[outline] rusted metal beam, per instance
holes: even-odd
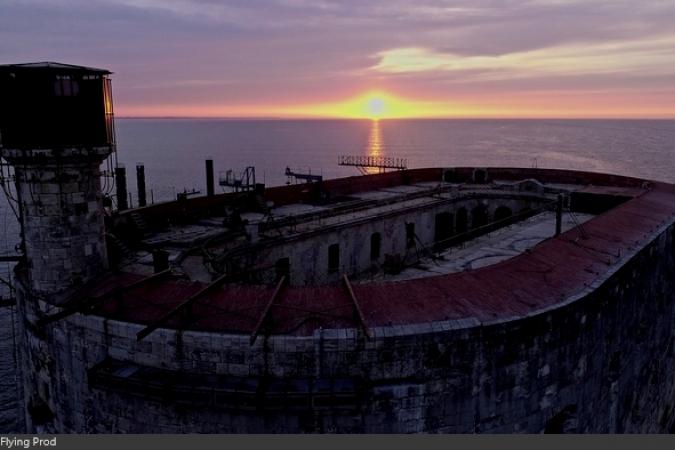
[[[36,323],[40,326],[44,326],[52,323],[74,314],[94,307],[101,302],[109,297],[123,294],[126,291],[133,289],[146,283],[155,280],[171,273],[171,268],[166,270],[156,273],[126,285],[114,288],[98,296],[89,297],[82,301],[78,301],[71,305],[67,305],[62,311],[42,318]]]
[[[286,282],[286,276],[282,276],[277,284],[273,293],[266,305],[254,329],[251,334],[250,343],[252,346],[255,342],[259,333],[263,326],[271,308],[274,302],[277,298],[280,293]]]
[[[556,207],[556,219],[555,236],[561,235],[562,226],[563,204],[564,199],[562,194],[558,194],[557,198]]]
[[[214,280],[208,285],[196,293],[191,296],[174,308],[155,321],[139,332],[137,334],[137,341],[140,341],[156,330],[164,325],[169,320],[189,306],[196,300],[220,286],[233,276],[228,274],[224,274]]]
[[[346,274],[343,274],[343,279],[345,287],[354,306],[359,323],[364,332],[367,339],[371,339],[371,335],[363,314],[348,277]]]

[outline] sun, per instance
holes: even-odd
[[[386,112],[386,104],[384,100],[380,97],[373,97],[368,99],[367,100],[366,107],[366,111],[370,117],[375,119],[383,116]]]
[[[298,115],[302,116],[359,119],[368,119],[372,120],[429,117],[447,117],[453,115],[457,115],[460,110],[457,104],[427,100],[419,100],[403,97],[384,90],[376,90],[372,89],[347,99],[330,102],[301,105],[296,105],[282,110],[284,114]]]

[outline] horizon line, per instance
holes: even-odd
[[[160,116],[150,115],[146,116],[140,115],[115,115],[115,119],[148,120],[146,119],[161,120],[230,120],[234,121],[255,120],[281,121],[286,120],[346,120],[371,121],[375,120],[379,121],[412,120],[657,120],[670,121],[675,120],[675,116],[656,116],[652,117],[638,116],[600,116],[586,117],[582,116],[578,117],[565,116],[559,117],[553,116],[549,117],[513,116],[484,116],[479,117],[473,116],[460,117],[456,116],[402,117],[380,118],[313,116]]]

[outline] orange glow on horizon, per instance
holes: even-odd
[[[449,102],[432,102],[408,99],[381,90],[372,90],[346,100],[327,103],[321,103],[302,105],[287,108],[281,111],[293,115],[306,115],[312,117],[326,117],[360,119],[414,118],[438,116],[457,116],[459,111],[457,107]]]
[[[517,96],[507,95],[457,96],[456,100],[423,100],[400,96],[381,90],[371,90],[347,99],[328,102],[299,102],[295,104],[181,104],[139,105],[119,104],[117,117],[249,118],[278,118],[299,119],[303,118],[372,119],[439,118],[659,118],[672,118],[675,113],[668,103],[668,99],[656,93],[635,93],[620,97],[611,92],[593,93],[577,96],[562,92],[540,92]],[[662,103],[649,106],[645,99],[654,97]]]

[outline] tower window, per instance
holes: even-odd
[[[454,232],[453,221],[453,215],[448,212],[443,212],[435,215],[435,222],[434,241],[437,243],[442,243],[448,239],[452,236]]]
[[[328,247],[328,272],[331,273],[339,271],[340,261],[340,253],[339,244],[333,244]]]
[[[407,223],[405,224],[406,228],[406,244],[407,248],[410,248],[415,246],[415,224],[413,223]]]
[[[275,264],[275,273],[276,281],[278,281],[283,277],[287,277],[287,282],[290,274],[290,261],[288,257],[284,257],[277,260]]]
[[[63,76],[57,76],[54,87],[54,92],[55,96],[75,96],[79,94],[79,84],[69,76],[65,75]]]
[[[370,256],[371,260],[375,260],[380,257],[381,245],[381,233],[372,233],[370,241]]]
[[[457,212],[457,217],[456,221],[457,225],[456,224],[457,233],[462,234],[467,232],[468,224],[468,213],[466,208],[461,207]]]

